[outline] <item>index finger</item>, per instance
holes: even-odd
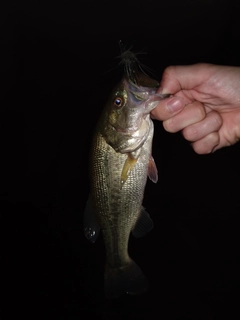
[[[168,93],[169,94],[174,94],[182,90],[189,90],[193,89],[208,79],[209,75],[209,69],[214,66],[210,64],[198,63],[200,64],[196,64],[185,66],[170,66],[165,69],[162,76],[161,85],[159,89],[158,88],[158,93],[164,94]]]

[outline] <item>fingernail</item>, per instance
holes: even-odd
[[[165,89],[161,86],[160,86],[157,91],[157,93],[162,94],[170,94],[168,90]]]
[[[170,99],[167,103],[167,108],[172,112],[180,111],[184,106],[184,102],[181,98],[177,97],[174,97]]]
[[[163,88],[161,87],[159,87],[157,91],[157,93],[162,94]]]

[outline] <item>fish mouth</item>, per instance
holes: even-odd
[[[132,97],[139,103],[147,102],[151,96],[155,95],[156,93],[157,88],[150,87],[139,85],[134,83],[130,80],[128,78],[124,78],[123,81],[124,86],[126,90],[130,95]]]
[[[149,114],[147,112],[146,114],[142,114],[141,121],[139,121],[133,126],[129,127],[125,128],[127,127],[115,126],[111,125],[112,128],[117,132],[121,133],[125,135],[131,135],[131,136],[141,128],[143,121],[147,121],[148,123],[147,119],[146,119]]]
[[[122,133],[126,135],[130,134],[131,135],[135,133],[135,132],[139,130],[140,126],[141,125],[137,126],[136,126],[128,128],[117,127],[113,127],[117,132]]]
[[[126,129],[118,127],[118,128],[113,127],[116,131],[124,134],[130,134],[134,133],[137,129],[133,128]]]
[[[132,136],[138,129],[138,127],[131,128],[127,128],[117,127],[111,126],[114,131],[122,134],[128,136]]]
[[[143,145],[147,137],[148,137],[151,126],[151,122],[149,123],[148,119],[145,119],[144,124],[141,120],[141,124],[139,126],[128,128],[115,127],[111,126],[114,131],[116,132],[120,139],[119,138],[119,143],[115,144],[114,148],[115,150],[116,151],[121,153],[132,152],[136,150]]]

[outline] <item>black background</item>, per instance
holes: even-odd
[[[222,149],[211,155],[197,155],[179,133],[169,134],[163,130],[161,122],[154,120],[155,128],[153,154],[159,173],[159,180],[156,185],[148,181],[145,194],[144,204],[152,218],[155,226],[151,233],[141,239],[130,239],[129,249],[131,255],[143,270],[150,283],[149,293],[136,297],[123,297],[114,302],[105,300],[103,292],[104,249],[101,237],[93,246],[83,236],[83,213],[89,190],[88,175],[88,157],[89,145],[94,127],[108,94],[121,75],[116,58],[119,54],[118,39],[136,51],[147,52],[138,58],[160,79],[165,66],[202,62],[240,66],[240,26],[237,1],[149,1],[145,2],[133,1],[122,2],[104,1],[9,1],[0,11],[1,67],[0,109],[1,147],[1,186],[0,201],[4,271],[3,276],[4,310],[3,319],[10,318],[13,310],[26,317],[77,319],[81,318],[116,319],[219,319],[221,315],[230,319],[239,319],[239,212],[240,144]]]

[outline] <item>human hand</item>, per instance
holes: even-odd
[[[239,141],[240,137],[240,67],[224,66],[209,64],[195,64],[187,66],[171,66],[165,69],[158,93],[165,94],[170,93],[172,97],[160,101],[156,108],[151,112],[152,118],[163,121],[163,125],[166,131],[174,133],[182,130],[183,137],[190,142],[195,152],[199,154],[207,154],[223,147],[232,145]]]

